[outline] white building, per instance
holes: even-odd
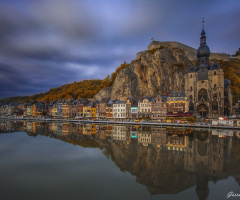
[[[113,118],[124,119],[126,118],[126,101],[117,101],[117,102],[113,104]]]

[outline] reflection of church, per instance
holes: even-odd
[[[194,135],[189,137],[189,145],[184,155],[184,169],[191,173],[196,174],[197,181],[196,192],[200,199],[206,199],[208,195],[209,191],[208,185],[208,181],[213,180],[217,180],[218,178],[223,176],[223,170],[224,162],[228,161],[229,159],[232,146],[232,137],[222,138],[223,137],[214,136],[207,131],[195,131]]]
[[[204,26],[201,33],[200,42],[200,46],[197,51],[197,57],[198,59],[197,64],[197,68],[190,66],[185,75],[185,94],[187,95],[189,103],[189,112],[191,112],[195,115],[199,117],[217,117],[225,115],[231,115],[232,101],[232,95],[230,85],[230,81],[226,79],[224,81],[224,72],[215,60],[212,67],[209,62],[210,50],[206,43],[206,37],[205,33]]]

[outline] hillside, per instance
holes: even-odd
[[[119,67],[116,70],[112,75],[107,77],[103,80],[85,80],[64,85],[60,87],[52,89],[46,92],[27,97],[16,97],[1,99],[0,103],[17,102],[27,102],[31,100],[38,101],[45,100],[50,101],[58,99],[77,98],[87,98],[102,99],[103,97],[120,98],[145,96],[146,95],[150,96],[158,94],[162,94],[162,95],[176,91],[183,91],[184,85],[183,77],[190,65],[196,66],[196,49],[187,46],[176,42],[162,42],[154,41],[148,46],[148,50],[137,53],[137,58],[129,64],[123,64]],[[210,60],[211,64],[215,60],[217,60],[223,69],[225,74],[225,77],[231,80],[234,100],[236,102],[238,94],[240,94],[240,60],[236,59],[229,59],[228,55],[224,54],[211,53]]]
[[[39,101],[46,100],[50,102],[51,101],[58,99],[62,99],[75,98],[73,99],[80,98],[90,98],[97,93],[100,89],[104,87],[109,86],[110,81],[107,79],[103,79],[105,80],[84,80],[82,81],[64,85],[60,87],[51,89],[48,91],[44,93],[42,93],[27,97],[14,97],[2,99],[1,98],[0,102],[8,103],[9,102],[27,102],[32,100],[33,101]]]

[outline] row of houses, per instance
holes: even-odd
[[[182,113],[188,112],[188,103],[186,95],[182,92],[174,92],[167,96],[157,95],[151,97],[147,96],[136,99],[132,98],[128,98],[124,100],[104,98],[101,101],[88,99],[63,99],[55,101],[49,103],[45,102],[31,102],[23,104],[13,105],[2,105],[0,108],[0,113],[2,117],[11,116],[23,116],[28,118],[31,117],[42,117],[44,116],[57,119],[57,118],[70,119],[82,119],[86,118],[105,119],[114,119],[127,120],[139,118],[145,118],[160,121],[166,120],[167,114]]]

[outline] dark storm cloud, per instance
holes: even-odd
[[[41,0],[37,1],[24,0],[20,1],[1,1],[0,8],[0,97],[27,95],[46,91],[51,88],[83,79],[102,78],[114,71],[116,67],[125,61],[129,62],[136,57],[136,53],[146,49],[152,37],[161,41],[177,41],[198,49],[201,26],[201,18],[206,17],[206,24],[207,40],[211,50],[215,52],[221,52],[234,53],[239,47],[240,35],[239,37],[240,26],[237,20],[240,16],[240,4],[238,0],[223,1],[219,0],[207,1],[194,1],[190,0],[180,1],[174,0],[150,1],[142,0],[102,1],[94,0],[90,1],[82,0]]]

